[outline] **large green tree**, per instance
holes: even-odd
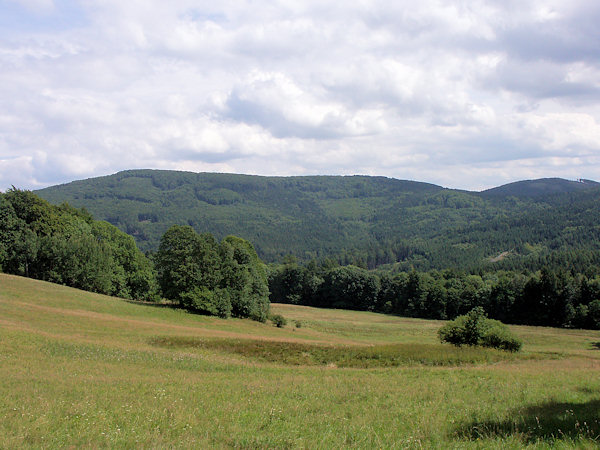
[[[221,254],[223,259],[222,274],[223,278],[222,287],[230,292],[232,300],[232,312],[235,317],[248,317],[262,322],[266,321],[269,311],[269,292],[265,266],[259,258],[252,244],[246,240],[235,236],[228,236],[221,243]]]
[[[211,234],[197,234],[191,227],[174,225],[163,235],[155,258],[159,284],[165,297],[178,302],[181,306],[223,317],[231,315],[238,317],[246,317],[265,322],[269,311],[268,286],[264,266],[250,243],[238,237],[228,236],[219,245]]]

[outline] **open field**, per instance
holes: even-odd
[[[600,442],[600,332],[526,327],[511,327],[524,341],[524,351],[518,356],[489,350],[458,349],[437,343],[436,332],[442,322],[402,318],[372,313],[273,305],[273,311],[289,319],[285,329],[245,320],[204,317],[164,307],[143,305],[37,281],[0,274],[0,448],[46,447],[247,447],[320,448],[446,448],[597,447]]]

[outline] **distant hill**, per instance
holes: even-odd
[[[343,264],[356,264],[369,267],[392,264],[401,268],[470,268],[492,264],[496,267],[519,267],[553,255],[563,255],[575,249],[595,255],[600,244],[600,231],[598,227],[600,189],[595,182],[578,183],[559,179],[539,180],[514,183],[480,193],[446,189],[432,184],[368,176],[324,176],[274,177],[151,170],[130,170],[113,175],[74,182],[37,191],[40,196],[53,203],[67,202],[78,207],[84,207],[99,219],[107,220],[133,236],[142,250],[154,252],[163,233],[173,224],[189,224],[200,232],[210,231],[219,239],[231,233],[252,241],[260,256],[267,262],[280,261],[285,255],[292,254],[302,260],[332,258]]]
[[[600,183],[590,180],[583,180],[574,181],[557,178],[544,178],[542,179],[518,181],[483,191],[481,194],[488,197],[495,196],[505,197],[509,196],[524,197],[540,197],[555,194],[566,193],[596,188],[600,187]]]

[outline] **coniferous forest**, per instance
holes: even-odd
[[[77,207],[85,207],[95,218],[108,221],[133,237],[142,252],[156,252],[162,236],[172,224],[192,226],[198,233],[211,232],[218,240],[232,234],[251,241],[260,258],[267,263],[277,263],[290,253],[303,263],[330,258],[340,265],[351,265],[372,269],[388,264],[404,271],[454,268],[469,271],[481,268],[495,270],[537,270],[547,265],[583,271],[591,265],[600,265],[599,184],[591,181],[580,182],[552,179],[519,182],[480,192],[469,192],[443,188],[432,184],[378,177],[356,176],[264,177],[231,174],[197,173],[151,170],[132,170],[109,176],[74,182],[37,191],[38,195],[54,204],[68,203]]]
[[[3,271],[116,296],[153,301],[165,298],[177,305],[206,314],[252,318],[263,322],[269,315],[269,302],[374,311],[420,318],[452,319],[480,306],[490,318],[509,323],[581,328],[600,328],[600,265],[599,184],[554,179],[515,183],[479,193],[452,190],[429,184],[374,177],[264,177],[141,170],[57,186],[33,193],[14,189],[0,195],[0,264]]]

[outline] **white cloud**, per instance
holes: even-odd
[[[255,123],[270,131],[276,137],[332,138],[337,137],[351,137],[383,131],[386,127],[381,112],[374,109],[362,109],[350,110],[341,102],[328,98],[328,93],[314,85],[303,88],[283,74],[263,72],[254,69],[249,76],[233,89],[227,101],[227,117],[247,123]]]
[[[0,3],[0,15],[11,18],[10,30],[0,34],[0,184],[0,190],[13,184],[31,188],[137,167],[227,171],[270,175],[366,173],[427,181],[460,188],[487,187],[520,178],[552,176],[600,178],[599,84],[600,8],[583,1],[454,1],[325,3],[321,1],[239,1],[205,2],[178,0],[171,2],[109,0],[105,2],[29,0]]]
[[[565,156],[576,155],[585,156],[596,153],[595,149],[600,140],[600,125],[593,116],[583,113],[550,113],[543,115],[537,115],[535,114],[527,115],[525,119],[528,127],[530,127],[542,142],[544,148],[553,153],[559,152],[565,154]],[[574,161],[578,161],[575,156]]]

